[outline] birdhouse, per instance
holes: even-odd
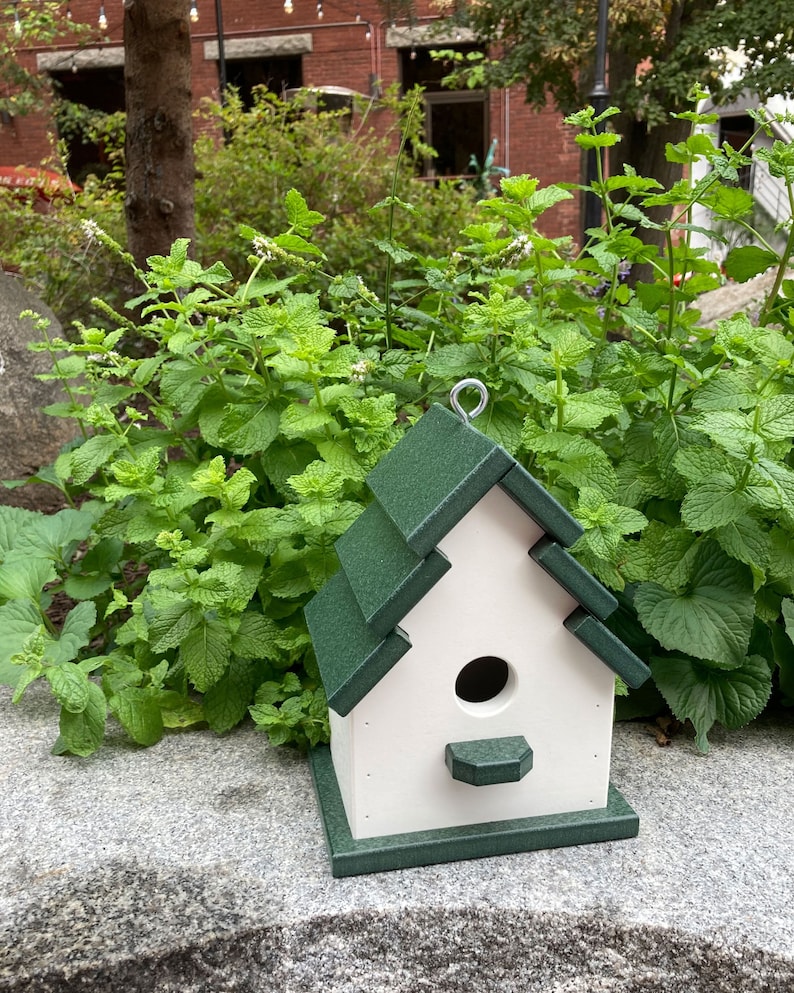
[[[631,837],[638,833],[638,817],[609,779],[615,674],[636,688],[650,675],[647,666],[601,622],[618,607],[614,596],[566,551],[582,533],[581,525],[504,449],[470,424],[487,400],[484,385],[467,379],[452,391],[453,413],[438,404],[431,407],[366,477],[374,499],[335,545],[341,567],[306,607],[306,616],[330,709],[331,743],[313,750],[310,759],[334,875],[340,876],[468,858]],[[458,404],[459,389],[473,384],[482,392],[478,407],[467,415]]]

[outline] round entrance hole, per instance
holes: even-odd
[[[473,714],[483,715],[493,713],[504,705],[512,694],[515,683],[515,677],[511,667],[505,660],[495,656],[482,656],[470,662],[459,672],[455,684],[455,693],[459,703],[464,709]]]

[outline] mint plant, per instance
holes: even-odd
[[[105,327],[78,327],[77,341],[44,340],[68,398],[50,412],[75,419],[82,435],[41,477],[58,486],[71,506],[50,519],[0,507],[0,680],[15,684],[15,700],[34,679],[45,679],[63,708],[57,750],[87,754],[100,745],[108,712],[139,743],[151,744],[168,728],[203,722],[222,733],[250,715],[274,742],[309,746],[327,736],[326,706],[301,608],[337,567],[333,543],[367,503],[365,476],[423,409],[466,375],[484,379],[493,400],[475,424],[516,456],[584,525],[573,553],[620,597],[619,632],[651,664],[655,689],[625,703],[632,714],[664,706],[692,724],[703,751],[714,723],[737,728],[762,711],[774,689],[785,704],[794,701],[794,380],[792,376],[794,283],[786,275],[794,234],[779,254],[752,227],[753,198],[735,184],[749,148],[720,147],[700,129],[712,119],[692,113],[692,135],[667,153],[689,167],[705,159],[709,173],[666,190],[636,174],[599,175],[592,189],[602,199],[604,220],[581,247],[542,235],[543,214],[573,194],[522,176],[502,179],[500,196],[487,198],[452,253],[420,254],[403,242],[394,216],[416,209],[396,194],[377,205],[388,212],[388,235],[378,240],[391,276],[378,293],[356,272],[334,272],[312,237],[322,218],[295,189],[284,197],[285,231],[273,236],[245,226],[251,273],[238,282],[222,262],[207,266],[189,258],[185,241],[135,275],[146,289],[131,303],[137,322],[101,303]],[[709,208],[715,232],[735,224],[755,242],[730,248],[723,265],[739,283],[774,267],[772,290],[757,314],[738,313],[713,329],[702,325],[697,298],[725,278],[696,239],[695,206]],[[603,128],[615,109],[597,117],[591,108],[569,118],[583,146],[603,154],[618,137]],[[773,142],[763,154],[794,205],[794,152]],[[673,212],[663,223],[649,213],[660,206]],[[105,245],[120,258],[124,252],[100,231]]]

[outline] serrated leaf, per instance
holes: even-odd
[[[483,359],[477,344],[473,342],[459,344],[455,343],[442,346],[429,354],[425,360],[425,368],[428,373],[443,380],[457,381],[475,373],[481,374]]]
[[[242,721],[247,715],[255,683],[254,668],[250,662],[237,659],[232,659],[228,670],[220,680],[205,693],[203,701],[204,714],[211,729],[218,734],[222,734],[230,730]]]
[[[723,472],[717,472],[688,491],[681,506],[681,515],[683,523],[692,531],[706,531],[739,521],[746,513],[751,502],[745,493],[737,489],[737,483],[733,476]]]
[[[281,414],[279,428],[286,438],[293,439],[304,438],[312,434],[322,433],[324,428],[333,422],[332,416],[325,410],[320,410],[310,404],[292,403]]]
[[[709,748],[707,734],[717,720],[730,730],[742,727],[760,713],[770,696],[772,687],[771,670],[765,659],[752,655],[736,667],[728,670],[713,667],[686,657],[652,659],[650,665],[655,683],[675,715],[681,721],[689,719],[695,727],[697,745],[701,751],[707,752]]]
[[[723,263],[725,271],[728,277],[740,283],[745,282],[757,275],[764,272],[772,266],[778,264],[779,258],[775,253],[753,245],[734,248],[729,252]]]
[[[24,556],[14,549],[0,566],[0,598],[7,600],[28,599],[35,603],[39,601],[44,586],[56,580],[57,574],[53,563],[48,559]]]
[[[78,713],[73,713],[63,708],[60,717],[60,736],[53,749],[56,754],[67,752],[80,756],[88,756],[99,748],[103,740],[107,710],[105,697],[100,687],[88,681],[88,700],[85,708]]]
[[[266,450],[278,434],[279,426],[279,412],[265,403],[228,403],[226,397],[219,391],[207,391],[199,416],[199,425],[205,440],[215,447],[225,449],[237,455],[246,455]]]
[[[189,601],[183,601],[160,610],[157,615],[149,624],[149,643],[153,652],[160,653],[179,646],[199,621],[201,615]]]
[[[21,651],[27,639],[43,625],[41,614],[29,599],[14,600],[0,606],[0,684],[16,686],[24,668],[10,663],[10,658]]]
[[[599,490],[607,500],[615,495],[617,484],[616,473],[607,455],[593,442],[585,438],[577,438],[560,447],[557,460],[546,463],[548,470],[555,472],[578,488],[590,487]]]
[[[247,611],[241,615],[238,630],[232,634],[231,648],[235,655],[244,659],[265,659],[272,655],[274,642],[278,631],[277,627],[271,618],[253,611]]]
[[[105,434],[91,436],[81,446],[70,453],[69,462],[72,477],[75,483],[79,485],[87,482],[97,471],[108,463],[113,455],[123,446],[122,440],[114,435]]]
[[[794,435],[794,395],[779,395],[762,401],[758,405],[758,433],[767,440],[791,440]]]
[[[189,678],[199,692],[205,692],[221,678],[228,667],[231,648],[231,632],[228,625],[222,620],[215,618],[210,620],[205,617],[200,620],[180,644],[180,661],[185,665]]]
[[[63,665],[48,667],[45,671],[45,675],[50,685],[54,695],[64,709],[73,714],[81,713],[89,704],[89,681],[85,673],[72,663],[67,663]]]
[[[56,665],[60,665],[77,657],[81,648],[89,645],[91,630],[96,622],[96,605],[91,601],[83,601],[74,606],[65,619],[59,638],[50,644],[45,653],[45,658]]]
[[[563,411],[564,427],[569,428],[585,429],[598,427],[606,418],[619,415],[622,409],[622,404],[618,395],[611,391],[603,388],[596,388],[586,393],[569,395],[566,399]]]
[[[751,578],[746,567],[731,559],[714,543],[705,543],[699,547],[689,581],[681,593],[672,592],[653,582],[641,584],[637,589],[634,604],[641,622],[647,631],[655,637],[664,648],[701,658],[721,660],[729,664],[740,664],[747,651],[754,615],[754,603]]]
[[[128,735],[137,743],[144,746],[155,745],[162,737],[164,728],[162,715],[158,699],[159,694],[150,687],[145,688],[130,686],[121,690],[110,698],[109,705],[112,714],[124,728]]]
[[[40,519],[44,519],[42,514],[21,508],[3,505],[0,508],[0,564],[14,547],[27,528],[37,523]]]

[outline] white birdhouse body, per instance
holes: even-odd
[[[639,819],[609,781],[614,673],[634,687],[645,680],[649,669],[600,621],[617,608],[616,599],[565,550],[582,534],[581,525],[502,448],[438,405],[432,407],[366,478],[375,499],[335,545],[342,566],[305,609],[331,712],[331,746],[314,749],[310,756],[334,874],[340,875],[636,835]]]
[[[331,752],[353,838],[357,838],[604,807],[607,801],[613,708],[614,674],[562,625],[578,603],[526,554],[544,534],[541,528],[497,485],[437,545],[453,566],[401,622],[412,647],[345,718],[332,712]],[[533,752],[533,769],[520,781],[477,787],[453,779],[443,759],[447,742],[523,735]],[[467,701],[455,691],[462,670],[477,659],[484,659],[482,679],[494,681],[465,695],[488,696],[485,700]]]

